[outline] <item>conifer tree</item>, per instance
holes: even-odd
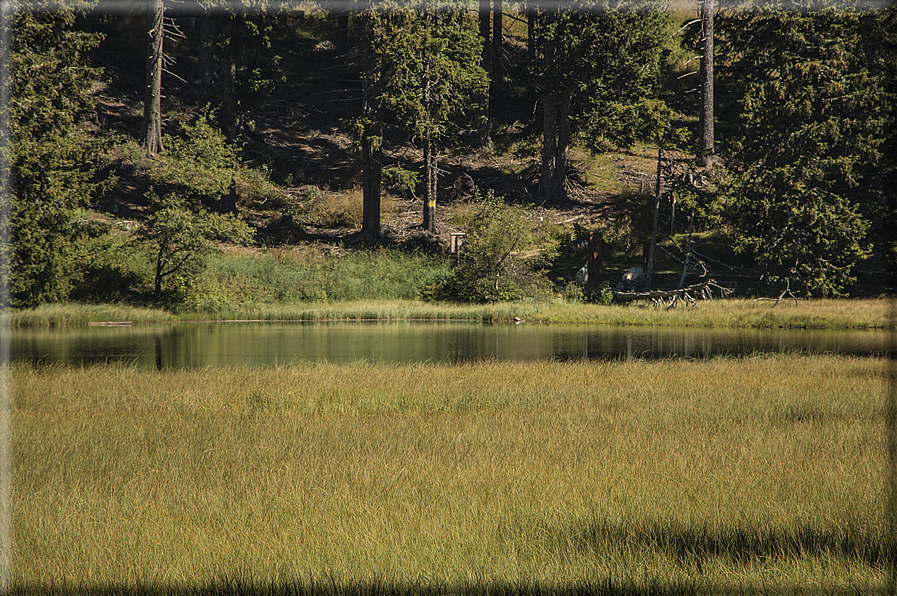
[[[894,123],[894,96],[886,81],[889,67],[886,52],[894,46],[894,31],[885,25],[893,13],[830,7],[826,10],[802,13],[784,9],[759,12],[737,11],[718,19],[718,57],[725,59],[717,73],[734,116],[727,146],[727,166],[733,171],[728,216],[738,235],[737,249],[754,256],[768,281],[819,295],[836,295],[844,292],[854,279],[852,272],[858,262],[869,255],[871,223],[893,221],[894,201],[886,178],[894,163],[885,151]],[[891,232],[872,228],[872,241],[884,252]]]
[[[543,113],[543,145],[539,192],[541,201],[551,203],[565,199],[566,168],[568,147],[575,136],[579,136],[589,149],[598,152],[614,147],[629,148],[636,140],[657,138],[667,119],[665,105],[657,97],[660,80],[663,45],[667,39],[663,28],[669,16],[658,10],[634,9],[621,2],[589,2],[553,4],[538,15],[537,44],[541,50],[541,57],[533,63],[533,70],[541,88]]]
[[[437,3],[423,2],[393,6],[384,2],[371,11],[371,51],[377,64],[371,71],[369,83],[377,86],[380,105],[421,147],[423,153],[424,187],[423,227],[430,233],[435,233],[438,168],[438,155],[448,141],[459,134],[462,122],[469,123],[472,110],[476,110],[475,99],[484,93],[487,82],[485,71],[481,68],[482,44],[478,36],[476,23],[460,4],[456,7],[443,2]]]
[[[77,213],[99,194],[102,187],[95,179],[101,147],[89,134],[84,125],[92,115],[93,105],[88,91],[98,76],[98,71],[85,65],[84,54],[99,43],[99,36],[78,31],[74,26],[77,14],[71,9],[56,5],[56,10],[19,10],[10,19],[13,30],[8,80],[10,101],[6,107],[10,138],[3,144],[8,152],[3,162],[10,167],[9,178],[12,192],[8,206],[12,254],[3,258],[3,277],[10,282],[11,300],[14,305],[29,306],[66,299],[78,277],[80,228]]]

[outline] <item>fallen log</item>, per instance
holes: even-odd
[[[717,284],[711,279],[700,283],[672,290],[655,290],[644,292],[631,292],[617,291],[613,293],[614,301],[625,302],[641,300],[651,300],[656,305],[662,305],[668,309],[673,307],[677,301],[682,301],[689,305],[695,305],[698,299],[713,299],[712,290],[717,288],[722,296],[730,294],[731,290]],[[668,298],[670,300],[669,304],[665,303]]]

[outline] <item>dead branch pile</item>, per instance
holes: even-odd
[[[705,300],[714,299],[714,290],[720,298],[730,295],[732,290],[718,284],[711,279],[700,283],[672,290],[656,290],[645,292],[628,292],[618,291],[613,294],[615,300],[619,302],[627,302],[641,300],[651,300],[655,306],[663,306],[667,310],[673,307],[677,302],[681,302],[688,306],[694,306],[699,299]]]

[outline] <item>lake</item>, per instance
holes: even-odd
[[[883,330],[836,330],[726,329],[651,327],[613,327],[589,325],[487,324],[464,322],[383,322],[361,323],[230,322],[224,323],[187,323],[147,326],[101,326],[55,329],[9,329],[11,360],[21,362],[84,365],[105,362],[121,362],[144,368],[178,368],[283,366],[303,362],[349,363],[359,361],[402,363],[415,362],[437,362],[456,363],[487,359],[511,361],[686,358],[697,359],[756,353],[833,353],[857,355],[884,355],[892,353],[894,332]]]

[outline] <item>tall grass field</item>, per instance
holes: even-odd
[[[778,356],[702,361],[493,363],[454,365],[309,364],[281,368],[148,371],[122,366],[83,368],[13,366],[14,528],[13,593],[392,594],[461,594],[884,593],[889,578],[887,396],[889,365],[885,360],[828,356]]]

